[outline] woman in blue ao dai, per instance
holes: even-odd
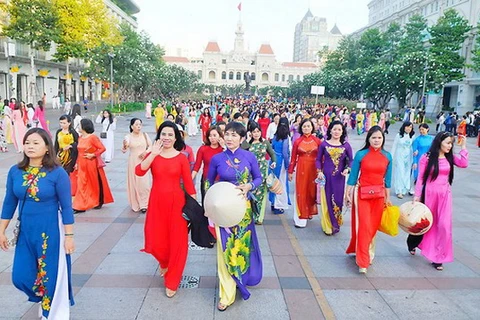
[[[413,129],[413,124],[406,120],[402,125],[398,133],[395,138],[391,153],[393,160],[393,186],[396,194],[399,199],[402,199],[404,195],[411,191],[413,181],[411,177],[412,164],[413,160],[412,144],[414,140],[413,138],[415,133]]]
[[[20,163],[11,167],[8,174],[6,188],[6,193],[3,205],[0,223],[0,246],[4,251],[10,247],[4,232],[11,221],[18,204],[21,223],[13,261],[12,280],[15,287],[27,295],[29,301],[40,303],[39,315],[44,319],[69,319],[70,306],[74,304],[71,280],[71,265],[70,254],[74,252],[75,246],[73,238],[73,225],[74,221],[71,200],[69,176],[57,161],[50,135],[44,129],[34,128],[28,131],[24,138],[24,158]]]

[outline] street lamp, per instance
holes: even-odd
[[[113,60],[115,56],[116,55],[112,52],[108,53],[108,54],[110,61],[110,101],[111,107],[113,110]]]

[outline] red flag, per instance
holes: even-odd
[[[241,1],[237,7],[240,12],[242,8],[242,4]]]

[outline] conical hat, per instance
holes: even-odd
[[[221,227],[231,227],[237,225],[244,217],[247,207],[246,200],[239,189],[236,189],[235,185],[229,182],[218,182],[211,186],[208,190],[205,196],[204,203],[205,215],[211,219],[215,224]]]
[[[422,235],[426,233],[431,227],[433,222],[433,218],[432,214],[430,210],[427,206],[422,203],[417,201],[414,204],[412,201],[408,201],[400,206],[400,213],[399,225],[401,229],[408,233],[412,235]]]

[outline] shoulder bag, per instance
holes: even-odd
[[[36,174],[28,185],[25,192],[21,206],[19,211],[18,216],[13,232],[13,237],[9,240],[8,241],[9,246],[14,247],[16,246],[18,240],[19,232],[20,234],[21,214],[22,214],[26,199],[28,192],[29,188],[35,180],[37,176]]]
[[[106,131],[102,131],[100,134],[100,138],[102,139],[106,139],[107,137],[107,133],[111,124],[110,122],[109,125],[107,127]]]

